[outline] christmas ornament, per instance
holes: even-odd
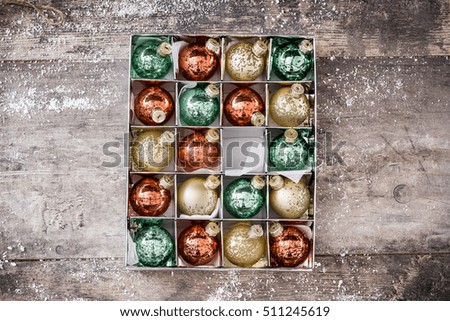
[[[178,238],[178,254],[188,263],[194,265],[205,265],[212,261],[217,254],[218,253],[220,244],[216,236],[220,233],[220,228],[218,224],[214,222],[210,222],[205,226],[202,224],[195,224],[183,230]]]
[[[189,44],[181,49],[179,53],[179,67],[182,74],[187,80],[203,81],[207,80],[213,76],[219,64],[218,56],[220,49],[220,44],[215,38],[210,38],[204,43],[195,43]]]
[[[219,87],[213,84],[210,84],[204,88],[199,85],[196,87],[187,89],[182,92],[179,98],[180,110],[180,118],[185,125],[192,126],[209,126],[217,117],[220,111],[219,92],[220,94]]]
[[[173,178],[165,175],[160,179],[153,177],[144,177],[134,184],[130,192],[129,201],[133,209],[138,215],[145,216],[157,216],[162,215],[166,211],[170,204],[171,198],[171,194],[169,189],[173,184]]]
[[[146,125],[152,126],[165,124],[171,117],[174,111],[174,107],[175,105],[171,95],[163,88],[155,86],[148,87],[139,93],[135,100],[134,111],[139,120]]]
[[[166,131],[162,132],[153,128],[152,130],[148,130],[141,133],[139,135],[133,143],[131,152],[133,161],[137,171],[144,171],[157,172],[161,171],[168,166],[172,159],[174,154],[173,147],[173,143],[175,139],[173,131]]]
[[[310,250],[310,241],[301,230],[293,226],[284,227],[279,223],[274,223],[270,228],[269,232],[270,234],[270,247],[271,267],[294,267],[304,262],[308,257]]]
[[[231,46],[226,53],[226,71],[233,80],[242,81],[252,81],[259,77],[263,73],[265,65],[265,55],[268,48],[268,41],[259,40],[254,43],[248,42],[239,42]]]
[[[154,79],[163,78],[168,73],[172,66],[172,58],[171,56],[172,48],[170,44],[157,39],[150,39],[135,48],[131,59],[131,63],[134,70],[139,77]]]
[[[277,76],[282,80],[297,81],[303,80],[313,65],[313,57],[312,55],[313,45],[310,40],[304,39],[299,43],[296,41],[290,41],[282,43],[279,46],[275,45],[275,49],[273,51],[272,60],[273,62],[272,67],[275,74]]]
[[[220,162],[220,156],[219,131],[215,129],[208,129],[206,132],[198,131],[184,137],[179,145],[178,152],[178,159],[179,165],[184,171],[189,172],[203,168],[207,168],[212,169],[218,166]]]
[[[237,88],[228,94],[224,103],[224,113],[227,119],[232,125],[239,126],[263,126],[265,122],[265,118],[263,113],[264,109],[264,103],[260,95],[254,90],[248,87],[244,87],[242,88]]]
[[[158,225],[148,225],[137,231],[135,240],[136,248],[136,252],[140,263],[145,266],[155,267],[171,265],[170,263],[174,255],[175,251],[174,241],[173,241],[172,237],[168,231]]]
[[[270,143],[269,152],[269,162],[271,166],[275,167],[276,170],[301,170],[306,166],[308,158],[308,146],[304,139],[298,137],[298,132],[292,128],[285,131],[284,134],[277,137]]]
[[[262,191],[265,185],[265,181],[259,176],[254,176],[252,180],[245,178],[236,179],[227,186],[224,192],[224,205],[227,211],[236,218],[248,219],[256,215],[261,209],[264,203],[264,197]]]
[[[236,223],[227,232],[224,237],[224,256],[233,264],[242,267],[250,267],[257,263],[264,255],[266,250],[265,248],[266,244],[263,234],[263,229],[261,225],[251,225],[248,223]]]
[[[287,127],[295,127],[300,126],[303,122],[309,118],[310,108],[309,100],[304,93],[304,87],[300,84],[294,84],[290,87],[282,87],[274,93],[270,99],[269,108],[270,117],[280,126]]]
[[[309,215],[305,212],[310,208],[310,191],[303,181],[296,183],[287,178],[282,178],[281,176],[275,175],[270,178],[269,183],[271,188],[269,191],[269,203],[274,212],[286,219],[296,219]]]
[[[177,199],[179,213],[187,215],[211,215],[216,208],[219,195],[215,188],[220,187],[220,180],[217,176],[209,175],[206,179],[202,177],[192,177],[183,182],[178,188]]]

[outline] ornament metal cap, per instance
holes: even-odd
[[[220,138],[220,136],[218,130],[214,129],[208,129],[205,134],[205,137],[208,142],[213,143],[218,142]]]
[[[173,186],[174,181],[173,177],[166,175],[164,175],[160,180],[159,182],[162,187],[166,189],[168,189]]]
[[[271,236],[276,237],[280,235],[283,231],[284,229],[282,225],[280,223],[276,222],[272,224],[269,229],[269,232]]]
[[[255,42],[252,48],[252,52],[258,57],[262,56],[268,49],[268,41],[266,40],[259,40]]]
[[[209,84],[205,89],[205,92],[209,97],[214,98],[218,96],[220,92],[219,87],[217,85],[213,84]]]
[[[305,94],[305,87],[301,84],[295,83],[297,84],[293,84],[290,88],[290,95],[294,97],[299,97],[303,94]]]
[[[252,125],[255,126],[260,127],[258,126],[263,126],[265,122],[265,118],[263,114],[261,112],[257,111],[252,115],[251,120]]]
[[[213,190],[220,186],[220,181],[219,177],[218,177],[214,175],[209,175],[206,179],[204,183],[205,188],[210,189],[208,190]]]
[[[284,185],[284,181],[282,177],[278,175],[274,175],[276,176],[272,176],[269,181],[269,184],[272,189],[277,190],[281,189]]]
[[[162,143],[166,143],[170,144],[174,142],[175,140],[175,136],[173,132],[169,131],[166,131],[161,134],[160,141]]]
[[[161,56],[165,57],[171,54],[172,52],[172,47],[169,43],[165,42],[163,42],[158,46],[157,51],[157,53]]]
[[[260,176],[254,176],[251,180],[251,185],[255,188],[260,190],[265,187],[265,182],[263,178]]]
[[[298,132],[295,129],[291,128],[289,129],[287,129],[284,133],[285,141],[288,143],[293,143],[297,140],[298,136]]]
[[[218,224],[214,222],[210,222],[206,225],[205,229],[206,233],[211,236],[214,237],[218,234],[220,233],[220,228]]]
[[[305,54],[309,54],[308,53],[312,52],[313,48],[313,45],[311,41],[307,39],[303,39],[299,45],[299,49]]]
[[[166,115],[162,109],[160,108],[154,108],[151,115],[153,121],[158,124],[164,122],[165,118],[166,120]]]
[[[263,230],[262,226],[258,224],[259,225],[252,225],[250,228],[248,236],[250,238],[257,238],[262,237],[264,233]]]
[[[219,41],[214,38],[209,38],[206,43],[205,45],[207,49],[215,53],[216,54],[218,54],[220,50],[220,45]]]

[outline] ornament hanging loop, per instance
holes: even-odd
[[[65,21],[65,17],[64,13],[60,10],[50,5],[44,5],[31,3],[30,1],[20,0],[0,0],[1,3],[16,5],[25,7],[29,7],[35,9],[40,16],[49,24],[55,26],[61,25]]]

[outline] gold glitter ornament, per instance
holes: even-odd
[[[141,132],[134,142],[131,149],[131,153],[134,164],[134,169],[138,171],[142,171],[157,172],[161,171],[167,167],[173,159],[174,151],[173,142],[174,144],[175,138],[174,133],[170,131],[164,131],[164,132],[155,129]]]
[[[260,225],[252,225],[248,223],[236,223],[227,232],[224,237],[224,256],[232,263],[240,267],[251,267],[259,261],[264,256],[266,249],[266,244],[262,226]]]
[[[220,180],[217,176],[209,175],[206,179],[202,177],[192,177],[181,184],[178,188],[177,201],[180,214],[191,215],[211,215],[216,207],[218,199],[218,193],[216,189],[220,184]]]
[[[268,43],[264,40],[259,40],[254,43],[248,42],[239,42],[231,46],[226,53],[226,65],[225,63],[226,71],[233,80],[242,81],[252,81],[259,77],[264,72],[266,56],[266,53],[268,49]]]
[[[283,87],[279,89],[271,96],[269,106],[269,112],[271,117],[279,126],[288,127],[295,127],[300,126],[303,122],[309,118],[310,112],[310,104],[308,98],[304,93],[306,89],[300,84],[294,84],[290,87]]]
[[[301,181],[296,183],[287,178],[283,178],[278,175],[270,177],[269,183],[270,187],[269,196],[269,203],[271,208],[280,216],[287,219],[296,219],[308,216],[304,213],[309,209],[311,193],[305,183]]]

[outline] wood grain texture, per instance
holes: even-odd
[[[370,256],[318,257],[319,265],[314,273],[284,272],[220,271],[155,271],[150,273],[124,270],[123,261],[106,259],[18,262],[16,268],[6,267],[4,271],[0,271],[0,300],[184,300],[294,300],[298,301],[315,300],[450,300],[449,265],[450,255],[426,255]]]
[[[186,33],[243,34],[301,34],[312,35],[318,38],[317,54],[321,57],[337,56],[341,57],[450,55],[450,4],[446,1],[402,0],[393,2],[388,0],[370,0],[348,1],[334,0],[278,1],[264,0],[241,1],[229,0],[212,0],[205,6],[203,1],[193,0],[143,2],[136,0],[124,2],[104,1],[93,3],[79,1],[52,1],[53,5],[63,10],[66,15],[66,23],[59,27],[47,26],[32,10],[11,6],[2,6],[0,12],[2,46],[0,50],[0,60],[55,60],[62,59],[90,61],[128,58],[129,35],[133,33]]]

